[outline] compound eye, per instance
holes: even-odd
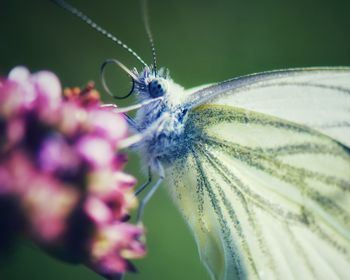
[[[159,79],[153,79],[148,85],[149,92],[151,96],[152,97],[154,98],[159,97],[164,95],[166,91],[166,86],[164,81]]]

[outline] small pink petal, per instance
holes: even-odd
[[[120,170],[124,167],[128,160],[128,158],[126,154],[120,153],[118,154],[116,154],[113,161],[113,170]]]
[[[102,136],[106,137],[112,141],[115,142],[124,138],[127,134],[127,125],[125,120],[122,115],[118,114],[100,108],[90,112],[90,122],[92,126],[92,130],[96,132],[97,134],[101,134]]]
[[[78,191],[70,187],[67,187],[50,176],[44,176],[39,173],[31,179],[31,186],[22,198],[24,207],[26,210],[25,212],[31,222],[32,230],[39,240],[47,242],[55,240],[62,234],[66,227],[66,221],[67,217],[79,199]]]
[[[85,211],[88,215],[95,223],[99,224],[103,224],[107,223],[112,220],[112,213],[105,203],[98,199],[94,197],[90,196],[85,203],[84,207]]]
[[[73,172],[79,168],[80,164],[80,160],[78,155],[70,145],[66,141],[61,135],[57,134],[44,140],[40,150],[38,158],[39,164],[42,170],[48,172],[62,171],[65,172]]]
[[[16,144],[21,141],[25,134],[26,130],[25,124],[23,119],[19,118],[14,118],[8,122],[7,131],[8,144],[12,145]]]
[[[86,122],[86,116],[87,114],[85,110],[77,105],[76,103],[72,102],[63,102],[60,111],[59,128],[61,132],[68,136],[73,135],[79,132],[78,130],[81,128],[82,124]]]
[[[97,271],[100,271],[110,273],[123,273],[129,268],[126,259],[131,258],[139,258],[145,256],[146,252],[143,243],[138,239],[144,234],[143,228],[125,223],[115,223],[99,227],[96,238],[92,244],[92,255],[95,260],[94,266],[97,267]]]
[[[126,173],[122,172],[116,172],[114,175],[114,179],[116,182],[118,186],[118,187],[123,188],[132,188],[136,183],[137,182],[136,178]]]
[[[107,167],[112,162],[113,158],[115,152],[110,145],[110,143],[103,139],[95,137],[86,136],[77,143],[77,149],[80,154],[92,167],[97,168]]]
[[[125,273],[128,269],[128,264],[126,260],[119,256],[114,254],[111,254],[104,257],[104,258],[99,261],[98,266],[99,270],[104,273],[111,274],[120,274]]]
[[[36,73],[31,76],[31,80],[39,96],[40,101],[42,106],[48,106],[47,110],[48,109],[56,109],[61,104],[62,98],[62,91],[61,86],[59,80],[56,75],[48,71],[41,71]]]
[[[26,82],[30,76],[30,72],[29,71],[26,67],[20,66],[18,66],[11,70],[8,76],[8,79],[12,81],[18,82],[19,83]]]

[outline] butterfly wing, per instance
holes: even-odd
[[[231,86],[231,92],[217,94],[211,101],[220,104],[208,104],[199,106],[190,112],[186,125],[188,153],[176,161],[167,171],[172,196],[184,215],[195,236],[201,258],[214,279],[344,279],[348,277],[350,260],[350,153],[348,148],[334,136],[330,137],[311,126],[306,126],[312,118],[298,124],[274,115],[270,112],[262,113],[234,106],[234,101],[226,101],[230,106],[221,104],[238,90]],[[350,136],[347,127],[342,127],[346,131],[340,133],[340,140]],[[248,96],[253,84],[240,91],[240,94]],[[347,87],[340,84],[334,92],[348,99],[347,90],[343,95],[339,93],[338,87]],[[280,94],[293,94],[293,91],[283,92],[288,88],[281,87]],[[304,91],[307,95],[310,87],[306,85]],[[271,87],[278,87],[276,83]]]
[[[213,102],[217,104],[224,104],[243,108],[267,114],[309,126],[322,132],[336,139],[350,147],[350,68],[344,67],[342,68],[314,68],[283,70],[267,72],[236,78],[231,80],[207,87],[198,91],[190,91],[188,105],[190,107],[194,107],[204,103]]]

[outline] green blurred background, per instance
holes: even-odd
[[[156,44],[159,64],[169,68],[173,79],[187,88],[254,72],[291,67],[350,65],[350,0],[296,0],[292,1],[274,0],[250,0],[246,1],[224,0],[149,0],[151,24]],[[15,65],[25,65],[33,71],[48,69],[54,71],[61,79],[64,86],[83,86],[88,80],[95,80],[100,90],[99,73],[100,64],[107,58],[117,58],[130,67],[136,66],[140,70],[140,65],[133,57],[69,14],[46,0],[0,0],[0,74],[5,75]],[[197,251],[191,234],[163,187],[147,207],[144,221],[147,228],[148,257],[136,263],[140,273],[127,275],[126,279],[209,279],[198,258]],[[142,22],[139,1],[115,0],[92,1],[70,0],[70,2],[85,12],[97,22],[116,35],[136,51],[146,62],[151,62],[150,49]],[[27,244],[22,244],[11,259],[0,265],[0,280],[29,279],[73,279],[96,280],[102,278],[85,268],[68,265],[54,260]],[[111,68],[107,76],[112,89],[126,92],[130,86],[129,81],[120,70]],[[146,180],[136,155],[130,155],[129,172],[138,177],[140,183]],[[130,99],[121,105],[134,102]]]

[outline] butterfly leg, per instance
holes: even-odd
[[[129,125],[133,128],[137,130],[137,126],[135,120],[133,118],[126,114],[124,114]]]
[[[146,205],[152,197],[157,190],[161,184],[165,176],[164,171],[160,163],[158,164],[160,172],[160,176],[156,183],[152,186],[143,198],[140,203],[137,214],[137,222],[139,222],[142,220],[143,212],[144,214],[144,209]],[[144,189],[147,185],[140,186],[139,191],[142,187]]]
[[[147,181],[140,186],[135,192],[134,194],[137,196],[138,195],[151,183],[152,179],[152,175],[150,166],[149,165],[148,172],[148,177]]]
[[[151,187],[149,191],[142,200],[141,199],[140,205],[138,209],[137,218],[137,222],[140,222],[142,218],[144,210],[145,207],[148,202],[152,197],[153,195],[159,187],[162,182],[164,178],[162,177],[160,178],[159,178],[155,184]]]

